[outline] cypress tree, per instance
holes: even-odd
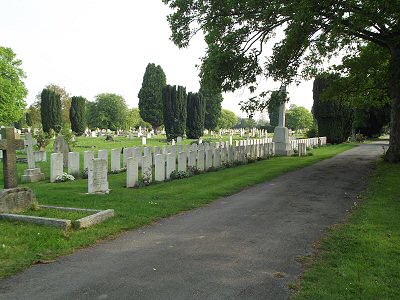
[[[150,123],[155,130],[158,127],[163,124],[163,109],[162,90],[166,83],[166,77],[164,72],[160,65],[156,66],[154,63],[149,63],[146,68],[143,78],[142,86],[140,90],[138,95],[139,101],[139,109],[141,118],[146,122]]]
[[[84,132],[87,124],[86,119],[86,100],[84,97],[78,96],[74,96],[71,100],[71,105],[69,113],[71,125],[71,128],[74,133],[78,135],[82,135]]]
[[[162,93],[163,97],[163,110],[164,124],[168,140],[176,139],[179,136],[183,136],[185,130],[186,124],[186,118],[187,114],[186,109],[186,89],[181,86],[176,87],[167,85],[163,89]]]
[[[60,95],[54,91],[49,89],[43,89],[41,96],[41,107],[40,105],[41,112],[41,116],[43,131],[49,133],[52,128],[55,132],[59,132],[62,128],[62,107],[61,102]]]
[[[200,138],[203,134],[204,129],[205,111],[205,103],[204,99],[201,94],[197,93],[189,93],[187,97],[187,112],[186,131],[187,137],[191,139],[196,139]]]
[[[322,136],[326,136],[329,143],[341,143],[347,140],[351,133],[352,125],[354,116],[352,107],[347,103],[338,98],[339,99],[321,99],[323,93],[337,77],[331,74],[325,74],[315,78],[313,85],[313,96],[314,102],[312,110],[317,123],[319,135]]]

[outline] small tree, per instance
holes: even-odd
[[[187,110],[186,131],[187,137],[191,139],[196,139],[200,138],[203,134],[204,130],[205,108],[205,102],[203,97],[198,93],[189,93],[187,97]]]
[[[41,111],[41,117],[42,125],[44,132],[49,133],[51,129],[58,133],[62,128],[63,123],[62,122],[62,107],[60,97],[54,90],[44,88],[41,94],[41,103],[40,107]]]
[[[74,96],[73,98],[72,96],[70,111],[70,116],[71,128],[74,133],[78,135],[82,135],[84,132],[87,125],[86,118],[86,101],[87,101],[84,97],[78,96]]]
[[[166,83],[166,77],[164,72],[160,65],[156,66],[154,63],[149,63],[146,68],[145,73],[143,77],[143,83],[138,95],[139,101],[139,109],[141,118],[146,122],[150,123],[154,130],[158,127],[163,124],[163,109],[162,90]]]
[[[286,112],[286,127],[287,127],[293,130],[308,129],[312,128],[314,118],[313,117],[312,113],[304,107],[300,106],[292,105]]]
[[[205,118],[205,128],[210,130],[214,130],[218,125],[218,121],[221,114],[221,110],[222,108],[221,104],[223,101],[223,99],[221,91],[207,83],[203,80],[201,84],[200,92],[204,98],[205,103],[206,107]]]
[[[183,136],[185,130],[186,124],[186,118],[187,114],[186,109],[186,89],[181,86],[176,87],[167,85],[163,89],[163,111],[164,123],[168,141],[169,140],[175,139],[179,136]]]

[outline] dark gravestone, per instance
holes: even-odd
[[[64,168],[68,168],[68,154],[70,151],[69,145],[68,144],[64,137],[65,136],[60,135],[55,139],[54,146],[54,152],[57,153],[63,153],[63,164]]]
[[[0,213],[15,213],[23,211],[38,205],[36,198],[33,192],[29,188],[25,187],[17,187],[17,188],[1,190],[0,193]]]

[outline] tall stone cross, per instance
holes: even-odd
[[[35,167],[35,162],[33,148],[37,143],[37,141],[36,140],[32,138],[32,134],[30,133],[25,133],[25,144],[27,153],[28,167],[30,169],[34,169]]]
[[[2,138],[0,141],[0,151],[3,151],[3,162],[4,184],[4,188],[7,189],[14,188],[18,186],[17,176],[16,155],[16,149],[24,149],[25,145],[24,141],[15,138],[15,129],[11,127],[6,127],[1,129],[1,134]]]
[[[286,119],[285,121],[286,107],[286,102],[284,102],[280,104],[279,109],[279,119],[278,126],[281,127],[285,127]],[[280,89],[280,93],[286,93],[286,88],[283,84]]]

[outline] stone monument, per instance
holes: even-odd
[[[68,167],[68,153],[70,152],[70,148],[67,142],[64,137],[65,136],[60,135],[58,136],[57,136],[54,142],[54,152],[57,153],[63,153],[63,165],[66,170]]]
[[[289,156],[293,154],[289,138],[289,133],[288,128],[285,127],[285,115],[286,111],[285,102],[283,102],[279,107],[279,122],[277,127],[275,127],[273,141],[275,144],[275,154],[278,155],[285,156]],[[280,90],[280,92],[286,93],[286,87],[282,86]]]
[[[2,140],[0,140],[0,149],[3,153],[4,190],[0,190],[0,213],[19,212],[27,209],[34,205],[38,205],[36,199],[33,193],[29,188],[25,187],[18,188],[16,158],[16,149],[25,149],[25,145],[24,141],[15,138],[15,129],[11,127],[6,127],[1,129]]]
[[[45,179],[44,173],[41,172],[40,168],[35,166],[35,161],[33,147],[36,143],[36,140],[33,139],[31,133],[26,133],[25,135],[26,139],[25,142],[27,155],[28,167],[29,168],[24,171],[24,175],[22,175],[22,182],[37,182]]]

